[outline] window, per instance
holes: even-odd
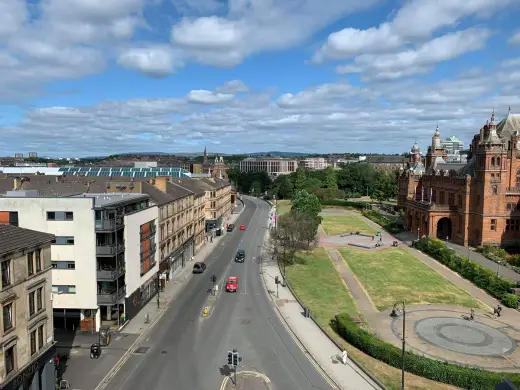
[[[35,258],[36,268],[36,272],[40,272],[42,269],[41,252],[41,250],[37,250],[36,252],[35,250]]]
[[[19,224],[18,216],[18,212],[9,212],[9,224],[13,226],[18,226]]]
[[[30,276],[34,274],[34,252],[30,252],[28,253],[27,254],[27,261],[28,275]]]
[[[462,195],[458,195],[458,206],[461,207],[462,207]]]
[[[437,192],[436,190],[432,190],[432,202],[435,203],[437,199]]]
[[[36,294],[36,307],[37,311],[39,311],[43,309],[43,287],[41,287],[37,289]]]
[[[54,261],[52,262],[52,266],[54,269],[73,270],[75,269],[75,262],[73,261]]]
[[[498,186],[494,185],[492,188],[492,191],[494,195],[498,194]]]
[[[506,220],[506,226],[505,230],[508,231],[512,230],[511,229],[511,220],[507,219],[509,220]]]
[[[6,260],[1,263],[2,288],[7,286],[11,284],[10,269],[10,260]]]
[[[44,325],[40,325],[38,328],[38,348],[41,349],[45,343],[44,342]]]
[[[73,212],[58,212],[54,211],[52,212],[47,212],[47,220],[50,221],[73,221]]]
[[[492,231],[496,231],[497,225],[496,227],[497,221],[496,219],[491,219],[490,230]]]
[[[448,195],[448,203],[451,207],[452,206],[455,204],[455,199],[454,194],[453,192],[449,192]]]
[[[501,165],[501,159],[502,158],[498,157],[496,159],[496,165],[499,169]]]
[[[14,345],[4,351],[4,355],[5,363],[4,361],[5,366],[5,370],[6,374],[8,374],[12,372],[15,368],[15,345]]]
[[[491,160],[491,167],[494,167],[495,165],[495,157],[492,157]]]
[[[446,192],[442,191],[440,193],[440,204],[445,204],[445,193]]]
[[[53,285],[52,287],[52,291],[53,293],[72,294],[76,294],[76,286],[74,285]]]
[[[520,169],[518,169],[516,173],[516,187],[519,188],[520,188]]]
[[[7,331],[14,327],[13,314],[13,303],[9,303],[3,306],[3,327],[5,333]]]
[[[53,242],[53,244],[58,245],[74,245],[74,237],[70,236],[56,236]]]
[[[36,337],[37,339],[36,330],[35,330],[31,332],[30,333],[30,347],[31,355],[34,355],[37,351],[37,342]]]
[[[35,291],[29,293],[29,313],[30,317],[34,315],[36,311],[35,306]]]
[[[512,210],[513,208],[513,204],[511,203],[507,203],[506,205],[506,209],[508,210]]]

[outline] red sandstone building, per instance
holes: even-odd
[[[419,146],[413,145],[409,164],[399,177],[398,204],[404,211],[404,219],[405,229],[423,236],[435,237],[462,245],[476,246],[486,244],[507,246],[520,245],[520,116],[511,114],[496,125],[494,111],[490,122],[486,123],[474,137],[470,147],[470,153],[467,164],[446,163],[446,150],[441,146],[439,128],[436,129],[423,165]]]

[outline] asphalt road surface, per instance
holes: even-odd
[[[275,312],[261,280],[259,259],[265,234],[269,211],[268,203],[255,199],[244,199],[246,208],[238,218],[235,231],[226,235],[207,260],[208,268],[203,274],[195,275],[145,341],[140,346],[149,348],[145,353],[133,355],[121,368],[106,388],[125,390],[143,389],[148,390],[172,389],[187,390],[210,390],[219,389],[225,375],[230,374],[227,365],[227,351],[237,348],[243,359],[238,371],[253,371],[265,374],[271,381],[271,389],[282,390],[332,389],[331,385],[325,380],[288,333]],[[208,290],[212,285],[210,278],[213,273],[222,281],[229,276],[238,276],[239,293],[221,292],[209,317],[202,318],[201,313],[208,299]],[[239,248],[246,251],[246,263],[234,263],[234,255]],[[246,232],[239,230],[240,223],[247,226]]]

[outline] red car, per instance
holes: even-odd
[[[244,225],[240,225],[240,230],[246,230],[246,226]]]
[[[229,292],[237,292],[238,290],[238,280],[236,276],[232,276],[234,277],[228,277],[226,284],[226,291]]]

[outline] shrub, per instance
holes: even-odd
[[[520,385],[520,374],[514,373],[502,373],[485,371],[473,368],[460,366],[440,361],[417,355],[407,351],[405,357],[405,370],[413,374],[418,375],[436,381],[441,382],[462,388],[476,390],[492,389],[501,382],[505,374],[516,386]],[[402,350],[380,339],[376,336],[358,327],[347,314],[342,314],[335,317],[335,327],[338,334],[352,345],[367,354],[396,368],[402,368]]]
[[[369,219],[383,227],[387,231],[391,233],[399,233],[403,230],[401,225],[396,223],[391,219],[383,215],[376,211],[372,210],[366,210],[362,212],[365,217]]]
[[[500,300],[505,307],[517,308],[518,302],[518,296],[510,293],[512,288],[516,286],[514,282],[508,279],[497,276],[496,273],[456,253],[452,250],[446,247],[445,242],[435,239],[427,238],[423,238],[415,242],[416,248],[429,255],[481,288],[485,290],[491,295]],[[486,247],[481,247],[484,252]]]
[[[321,200],[320,203],[325,206],[337,206],[350,208],[359,209],[365,209],[367,206],[367,202],[360,202],[341,200]],[[368,208],[372,208],[370,204],[368,204]]]

